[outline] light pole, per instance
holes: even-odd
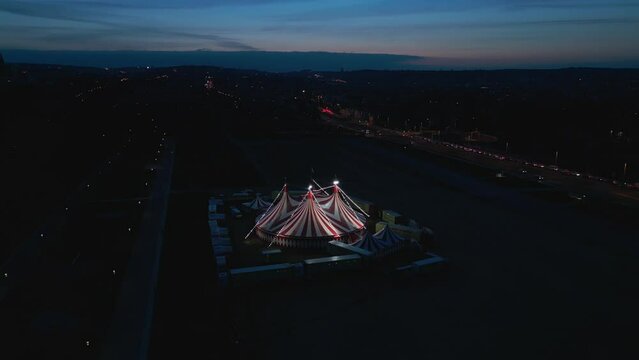
[[[624,172],[623,170],[624,176],[624,182],[626,181],[627,177],[627,164],[628,166],[627,162],[625,163],[624,164]]]
[[[508,153],[509,143],[510,142],[506,141],[505,146],[505,152]]]
[[[556,151],[555,154],[555,166],[558,166],[558,151]]]

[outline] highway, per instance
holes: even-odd
[[[539,182],[571,194],[584,200],[591,199],[603,200],[634,207],[639,207],[639,190],[614,184],[605,179],[574,172],[561,171],[562,169],[554,169],[547,165],[526,161],[501,154],[489,153],[478,149],[451,143],[433,140],[426,137],[409,134],[377,126],[368,127],[353,123],[341,121],[324,116],[326,123],[332,126],[340,127],[357,133],[361,133],[368,129],[367,137],[381,140],[425,151],[440,156],[494,171],[496,176],[499,171],[506,176],[510,176],[529,181]]]
[[[120,293],[109,330],[106,337],[102,359],[146,359],[149,347],[156,292],[166,217],[170,192],[175,148],[173,142],[169,141],[159,167],[155,167],[159,170],[157,179],[152,189],[150,199],[146,204],[142,221],[139,231],[139,237],[134,245]]]

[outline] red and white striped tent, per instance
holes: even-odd
[[[298,206],[278,232],[272,239],[273,242],[281,246],[308,248],[320,248],[325,246],[330,240],[340,240],[349,235],[336,227],[334,223],[324,211],[318,202],[315,195],[310,189],[299,206]]]
[[[365,218],[363,218],[363,214],[356,212],[343,198],[342,192],[340,188],[337,184],[333,184],[333,194],[318,200],[318,202],[327,215],[330,217],[334,225],[342,232],[351,234],[352,233],[361,232],[365,227]]]
[[[272,204],[268,202],[263,200],[259,194],[257,194],[255,199],[249,202],[247,202],[243,203],[243,205],[253,210],[263,210],[268,209],[271,205]]]
[[[268,209],[258,219],[255,226],[255,230],[260,237],[267,238],[275,236],[288,219],[300,202],[289,195],[287,185],[285,184],[277,197]]]
[[[324,247],[330,240],[337,240],[351,243],[360,237],[365,229],[365,220],[364,215],[359,213],[352,208],[348,201],[348,197],[335,182],[332,194],[328,194],[324,189],[314,190],[310,187],[305,196],[299,201],[290,196],[286,184],[282,189],[271,206],[266,211],[256,222],[254,229],[257,235],[261,238],[281,246],[306,248],[311,247]]]

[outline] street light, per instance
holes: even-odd
[[[624,176],[624,181],[626,180],[627,172],[627,164],[628,166],[627,162],[625,163],[624,164],[624,172],[623,170]]]

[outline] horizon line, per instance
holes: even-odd
[[[459,63],[455,65],[455,61],[463,61],[472,62],[474,59],[451,59],[405,54],[353,52],[317,50],[302,51],[298,50],[287,51],[269,50],[215,50],[211,49],[175,50],[152,50],[132,49],[112,50],[45,49],[0,48],[0,54],[10,53],[9,59],[3,55],[5,63],[20,64],[35,64],[84,67],[91,68],[132,68],[149,66],[155,68],[162,68],[180,66],[198,66],[270,72],[296,72],[310,70],[322,72],[344,71],[486,71],[591,69],[639,70],[639,59],[575,61],[573,64],[561,62],[557,63],[550,61],[537,64],[533,60],[528,63],[503,65],[486,63],[478,65]],[[364,64],[345,64],[341,66],[334,64],[327,64],[311,66],[304,66],[300,63],[290,64],[291,69],[272,70],[274,64],[255,64],[255,66],[222,64],[211,63],[213,59],[201,60],[201,62],[185,59],[178,61],[174,59],[172,63],[166,63],[168,59],[147,59],[163,64],[138,64],[141,59],[116,59],[121,63],[131,62],[131,65],[100,65],[94,64],[100,59],[91,59],[85,64],[78,63],[78,59],[62,61],[39,59],[19,59],[15,61],[10,59],[16,52],[38,54],[88,54],[92,53],[117,54],[183,54],[240,55],[258,54],[281,55],[286,56],[287,54],[310,55],[316,54],[327,55],[362,57],[370,56],[372,61],[383,61],[368,67]],[[452,61],[451,64],[416,62],[420,60]],[[321,63],[323,59],[312,59],[307,60]],[[103,62],[116,61],[113,59],[103,60]],[[325,67],[335,68],[330,70]]]

